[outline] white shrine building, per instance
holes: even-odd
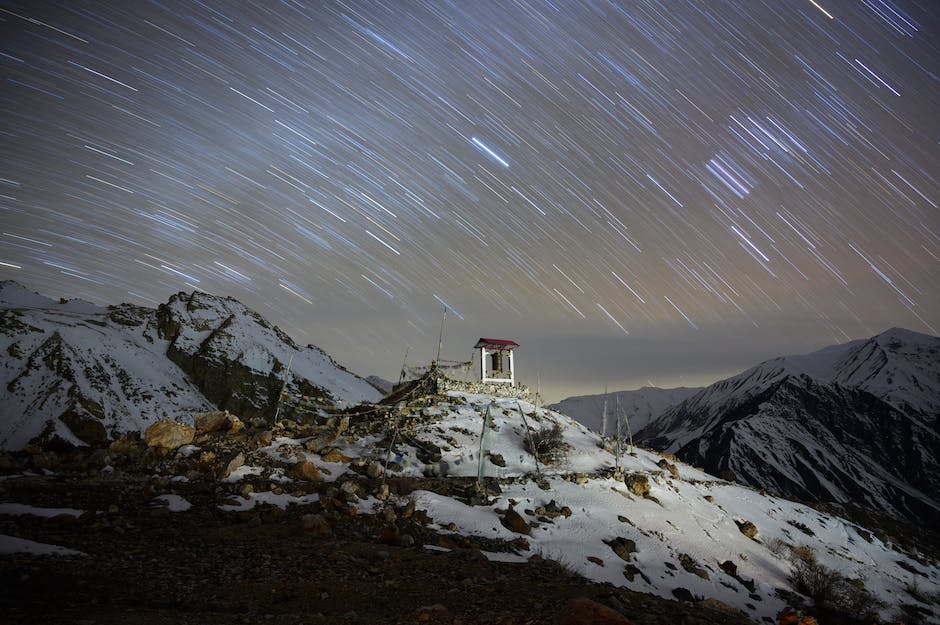
[[[480,350],[481,383],[505,383],[515,387],[513,349],[519,346],[516,342],[505,339],[480,338],[474,347]]]

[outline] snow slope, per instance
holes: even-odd
[[[377,400],[381,394],[359,377],[342,369],[316,346],[299,347],[284,334],[234,300],[196,293],[185,297],[199,305],[186,306],[184,297],[176,296],[157,310],[129,305],[102,307],[79,301],[56,302],[9,281],[0,283],[0,349],[5,355],[0,364],[0,448],[17,449],[40,436],[47,440],[56,437],[72,445],[101,441],[119,432],[144,429],[159,418],[190,420],[192,414],[220,407],[249,417],[272,408],[283,383],[286,366],[293,356],[291,392],[318,395],[327,403]],[[187,370],[180,363],[192,365]]]
[[[718,478],[678,462],[675,476],[658,454],[639,449],[618,459],[602,445],[600,436],[562,414],[519,400],[449,391],[447,399],[399,413],[401,431],[392,450],[392,475],[414,476],[477,477],[481,462],[484,478],[497,478],[499,492],[484,502],[470,500],[458,487],[414,491],[397,502],[414,499],[417,509],[426,510],[436,531],[501,540],[514,546],[515,554],[491,554],[496,559],[521,562],[534,555],[552,559],[588,578],[670,598],[685,588],[693,597],[717,599],[741,610],[757,621],[772,619],[785,606],[776,589],[792,589],[790,546],[811,549],[820,564],[858,582],[884,603],[883,617],[895,614],[898,603],[918,603],[904,589],[914,583],[925,595],[940,591],[940,568],[920,562],[849,521]],[[538,465],[524,444],[528,433],[557,425],[561,427],[568,452],[556,463]],[[273,459],[290,462],[308,460],[330,471],[328,480],[343,479],[344,464],[325,463],[319,455],[305,450],[305,439],[277,439],[265,451]],[[337,447],[349,458],[383,463],[392,432],[336,441]],[[514,508],[531,526],[525,537],[500,523],[507,508]],[[626,483],[636,478],[649,480],[647,496],[633,494]],[[553,502],[555,510],[567,507],[571,514],[549,518],[536,510]],[[747,520],[757,526],[756,538],[748,538],[738,527]],[[372,512],[380,502],[368,496],[359,505]],[[610,545],[629,544],[626,562]],[[244,500],[244,506],[254,505],[253,494]],[[728,560],[736,567],[734,576],[728,572]],[[483,427],[487,410],[492,424]],[[481,433],[486,433],[481,457]],[[246,466],[245,475],[257,470]]]

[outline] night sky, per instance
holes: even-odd
[[[48,295],[155,306],[175,292],[197,290],[238,298],[303,343],[316,343],[355,372],[396,379],[407,347],[411,363],[430,361],[436,354],[443,304],[447,304],[443,358],[467,359],[478,336],[515,339],[520,377],[552,400],[571,394],[637,387],[705,384],[773,356],[810,350],[900,326],[936,335],[940,326],[940,3],[875,0],[556,2],[300,2],[275,0],[222,2],[12,2],[0,1],[0,274]]]

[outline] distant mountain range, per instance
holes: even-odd
[[[289,393],[308,397],[313,404],[328,407],[340,402],[376,401],[382,394],[372,385],[338,365],[316,346],[301,347],[276,327],[234,299],[197,292],[176,294],[155,309],[125,304],[102,307],[78,300],[58,301],[41,296],[12,281],[0,282],[0,349],[4,354],[0,368],[0,448],[17,449],[32,441],[48,441],[55,438],[74,445],[104,440],[119,432],[142,429],[159,418],[190,420],[193,413],[224,408],[244,418],[272,415],[290,362]]]
[[[849,502],[897,515],[940,520],[940,412],[940,338],[895,328],[871,338],[834,346],[806,355],[776,358],[690,394],[669,406],[639,414],[648,424],[633,432],[636,441],[675,455],[716,475],[723,475],[780,494],[811,501]],[[632,396],[668,398],[669,390],[658,394],[643,388],[620,398],[622,404],[633,405]],[[594,421],[574,412],[573,416],[590,425]],[[588,398],[572,398],[580,401],[571,405],[587,405]]]
[[[663,389],[655,387],[644,387],[636,390],[610,392],[606,394],[586,395],[568,397],[548,407],[578,420],[582,424],[599,433],[603,431],[603,416],[606,403],[607,423],[606,434],[612,436],[616,434],[617,416],[624,415],[631,431],[637,433],[670,408],[680,403],[703,389],[682,387],[670,389]],[[622,425],[624,437],[627,437],[626,422]]]

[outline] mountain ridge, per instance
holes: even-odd
[[[34,440],[57,439],[69,444],[84,444],[112,438],[127,430],[140,430],[161,417],[192,419],[191,414],[217,409],[228,409],[245,418],[272,416],[290,363],[291,373],[286,389],[290,394],[312,398],[314,407],[376,400],[382,395],[364,380],[342,368],[321,349],[310,345],[303,347],[237,300],[201,293],[178,293],[155,309],[126,303],[105,307],[78,300],[52,300],[11,281],[0,282],[0,347],[8,356],[0,366],[4,392],[0,397],[0,411],[5,416],[0,433],[0,448],[18,448]]]
[[[875,336],[825,348],[809,354],[774,358],[710,386],[667,410],[636,435],[636,439],[716,474],[730,473],[746,483],[781,494],[811,501],[849,502],[859,499],[870,507],[901,515],[917,514],[940,520],[940,500],[927,486],[940,478],[940,437],[937,430],[940,406],[940,338],[895,327]]]

